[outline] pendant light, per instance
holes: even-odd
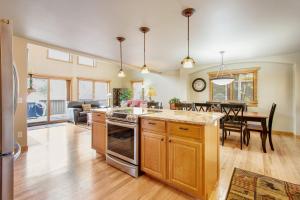
[[[33,88],[33,76],[32,78],[33,74],[29,74],[29,88],[27,88],[27,93],[30,94],[37,91],[35,90],[37,89]]]
[[[224,54],[226,52],[222,51],[220,52],[221,56],[221,64],[218,72],[216,77],[212,79],[211,79],[214,84],[219,85],[227,85],[233,82],[234,80],[234,78],[230,76],[222,74],[224,73],[224,58],[223,60]]]
[[[122,78],[126,76],[123,70],[122,54],[122,42],[126,39],[123,37],[117,37],[116,39],[119,41],[120,45],[120,65],[121,63],[120,68],[120,70],[118,74],[118,77]]]
[[[144,64],[141,70],[141,74],[142,73],[144,74],[149,73],[149,69],[146,65],[145,62],[145,51],[146,53],[145,46],[145,41],[146,41],[145,37],[146,33],[150,31],[151,30],[147,27],[140,27],[140,31],[144,34]]]
[[[182,15],[186,17],[187,17],[188,21],[188,38],[187,36],[188,44],[188,48],[187,57],[184,58],[181,63],[183,68],[193,68],[195,63],[194,59],[190,57],[189,52],[189,20],[192,15],[195,11],[195,9],[191,8],[187,8],[182,11]]]

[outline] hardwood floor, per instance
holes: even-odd
[[[62,124],[48,128],[31,130],[28,133],[29,151],[21,155],[15,164],[15,199],[19,200],[28,199],[40,200],[54,199],[119,199],[153,199],[157,200],[162,199],[192,199],[192,198],[145,175],[136,179],[106,164],[103,157],[96,154],[91,148],[91,134],[89,130],[69,124]],[[300,140],[293,137],[274,135],[273,139],[275,150],[273,153],[268,146],[267,154],[262,153],[260,143],[259,135],[252,133],[249,147],[244,147],[242,151],[239,148],[239,138],[238,134],[232,133],[226,141],[224,147],[221,147],[221,173],[219,183],[211,197],[212,200],[217,199],[225,199],[231,177],[234,167],[237,167],[283,180],[300,184]]]

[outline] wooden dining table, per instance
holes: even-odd
[[[266,141],[269,133],[270,135],[271,133],[269,132],[268,134],[267,128],[267,120],[269,116],[263,113],[257,112],[243,112],[243,115],[244,121],[249,122],[260,122],[262,126],[263,131],[262,134],[262,148],[264,153],[266,153]]]

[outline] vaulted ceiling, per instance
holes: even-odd
[[[294,0],[108,0],[0,0],[0,18],[8,18],[13,20],[15,34],[31,39],[100,56],[108,59],[119,60],[119,47],[115,36],[123,36],[127,39],[124,43],[124,62],[142,67],[143,61],[143,34],[137,29],[141,26],[148,26],[151,30],[146,36],[146,63],[160,71],[180,68],[180,62],[186,55],[187,19],[180,14],[184,8],[192,7],[197,10],[191,18],[191,56],[200,64],[206,64],[220,61],[218,51],[226,50],[225,60],[242,59],[286,53],[290,53],[300,50],[300,0]]]

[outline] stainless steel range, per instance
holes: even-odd
[[[114,109],[106,114],[107,136],[107,153],[106,155],[107,163],[135,177],[139,176],[139,115],[146,114],[154,112],[161,112],[156,110],[149,110],[141,108],[124,108],[120,109]]]

